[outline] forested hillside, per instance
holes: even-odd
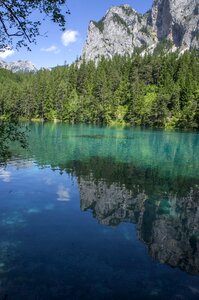
[[[22,118],[27,119],[40,118],[46,120],[52,120],[57,119],[65,122],[74,123],[85,122],[83,123],[126,124],[170,128],[199,128],[199,59],[197,51],[193,51],[182,54],[174,53],[166,55],[151,55],[143,57],[136,55],[129,57],[116,56],[111,60],[102,59],[96,67],[93,62],[83,63],[79,66],[75,63],[69,66],[57,67],[51,70],[42,70],[36,73],[24,74],[15,74],[0,68],[0,112],[1,118],[5,118],[13,112]]]

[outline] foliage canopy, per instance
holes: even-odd
[[[40,35],[40,31],[41,21],[47,18],[51,19],[53,22],[58,24],[60,28],[64,30],[66,21],[66,15],[70,13],[66,5],[66,0],[12,0],[0,0],[0,30],[1,34],[0,41],[0,52],[7,48],[14,47],[18,48],[24,46],[30,50],[29,44],[36,42],[36,37]],[[64,12],[64,8],[66,11]]]
[[[75,63],[69,66],[57,67],[51,70],[41,70],[36,73],[28,74],[14,74],[5,70],[0,70],[0,116],[9,117],[10,110],[17,111],[19,116],[24,119],[29,120],[37,118],[49,121],[57,119],[64,122],[73,123],[79,123],[128,124],[136,126],[144,126],[168,128],[194,128],[199,129],[199,59],[197,50],[180,55],[176,53],[171,53],[167,55],[150,55],[143,57],[136,54],[131,57],[114,56],[112,60],[101,59],[97,66],[92,62]]]

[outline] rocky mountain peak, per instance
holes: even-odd
[[[198,0],[154,0],[152,9],[143,15],[135,11],[131,6],[127,4],[111,7],[100,21],[90,21],[86,43],[83,49],[82,56],[86,61],[93,60],[96,62],[103,56],[109,58],[116,54],[122,55],[131,54],[137,49],[144,53],[149,52],[153,52],[159,43],[163,43],[173,51],[179,49],[182,51],[194,48],[198,48],[198,26],[199,22],[198,7]]]
[[[34,64],[30,61],[26,60],[27,61],[17,60],[19,61],[15,61],[7,63],[4,61],[0,61],[0,68],[3,68],[11,71],[15,73],[18,72],[25,72],[23,73],[30,72],[36,72],[37,70],[37,69]]]
[[[83,51],[83,56],[87,61],[92,60],[97,61],[102,56],[109,58],[116,54],[123,55],[128,54],[132,54],[136,47],[141,47],[145,44],[149,45],[153,44],[153,40],[149,33],[145,31],[146,23],[147,19],[143,16],[138,13],[132,8],[128,5],[123,5],[119,6],[114,6],[109,9],[105,15],[99,22],[91,21],[89,25],[88,34],[86,44]]]

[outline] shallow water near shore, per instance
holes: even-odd
[[[7,165],[0,168],[0,299],[17,300],[96,299],[199,299],[199,133],[168,132],[127,128],[111,128],[79,125],[73,126],[62,124],[30,124],[29,149],[22,150],[13,145],[14,156]]]

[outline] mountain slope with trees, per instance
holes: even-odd
[[[138,126],[146,126],[166,128],[199,128],[199,59],[197,50],[180,55],[176,53],[141,56],[137,54],[130,56],[115,56],[110,60],[102,58],[97,65],[91,61],[87,63],[83,61],[80,67],[77,62],[69,66],[57,67],[50,71],[44,70],[31,74],[14,74],[6,70],[0,69],[0,116],[5,119],[13,111],[22,118],[28,120],[36,118],[50,121],[56,119],[69,123],[116,124],[128,124]]]

